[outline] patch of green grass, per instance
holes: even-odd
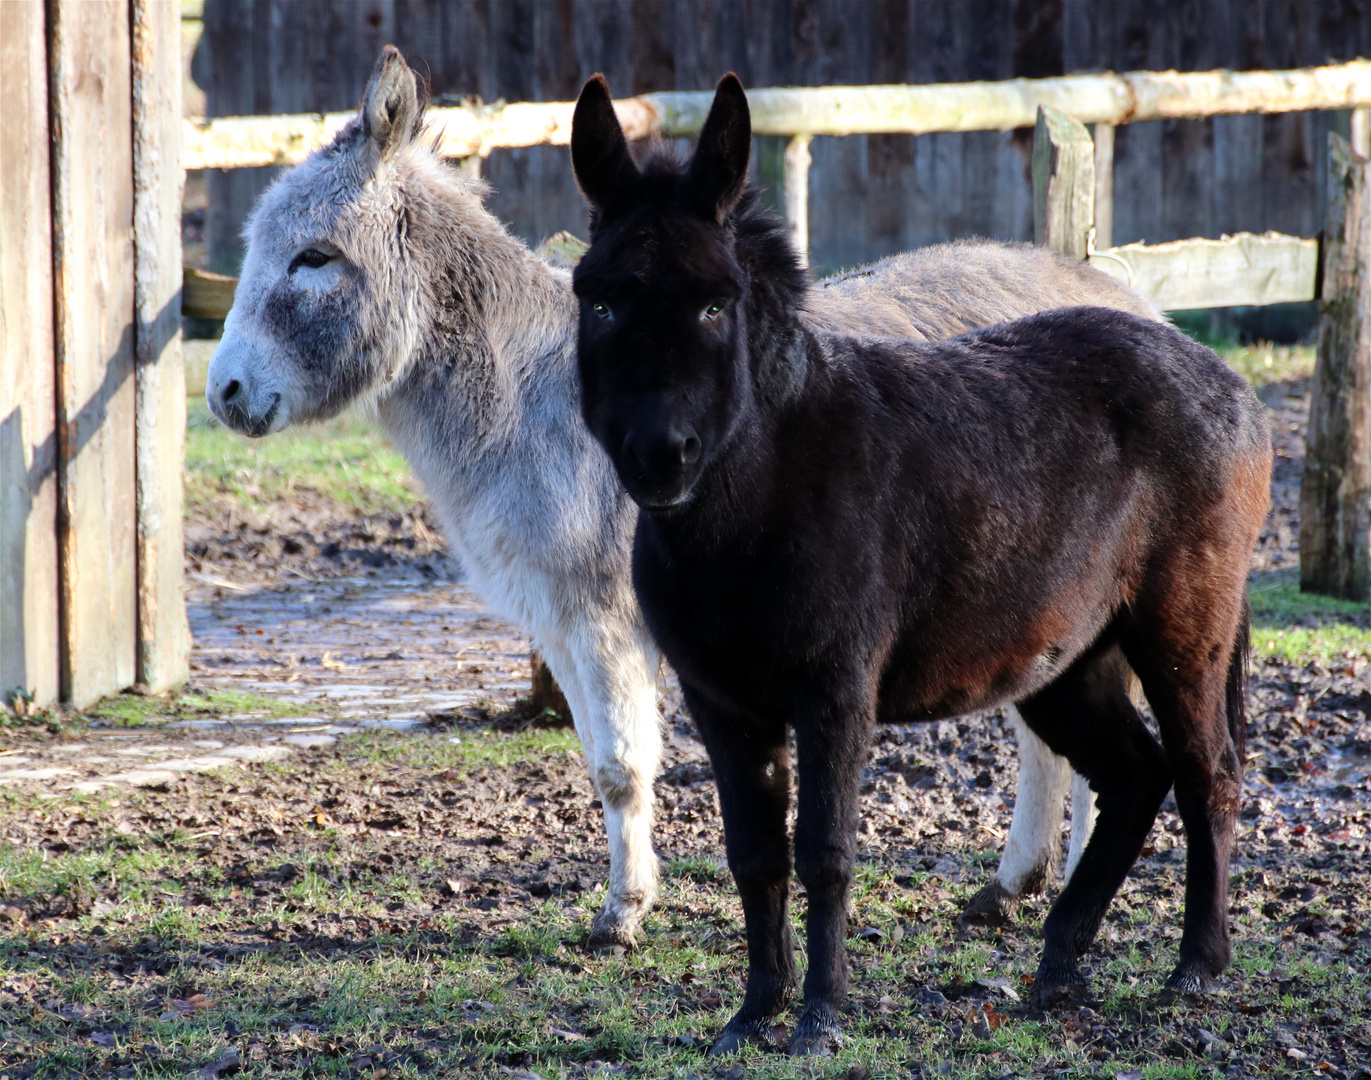
[[[1254,656],[1294,663],[1316,663],[1327,665],[1357,658],[1371,659],[1371,627],[1365,625],[1371,615],[1371,605],[1300,592],[1296,569],[1264,575],[1248,587],[1253,613],[1252,643]]]
[[[410,766],[438,771],[451,770],[457,777],[479,768],[503,768],[518,762],[563,753],[580,753],[581,744],[573,729],[562,728],[548,729],[530,728],[521,732],[506,734],[484,728],[456,732],[447,739],[406,740],[391,738],[384,732],[363,732],[345,737],[344,748],[354,760],[381,763],[401,758]]]
[[[1251,345],[1241,345],[1229,342],[1207,342],[1230,366],[1256,387],[1306,378],[1313,373],[1316,349],[1311,345],[1282,346],[1264,342]]]
[[[284,718],[314,714],[320,710],[317,703],[308,707],[298,703],[239,691],[210,690],[159,696],[143,695],[127,692],[105,698],[81,714],[84,718],[122,727],[153,726],[178,720],[251,714],[258,717]]]
[[[277,499],[290,499],[298,489],[308,489],[367,512],[405,511],[422,502],[423,494],[407,463],[373,421],[351,413],[319,425],[307,425],[255,440],[232,433],[212,417],[202,400],[189,402],[186,449],[186,506],[188,514],[209,507],[216,497],[228,496],[257,512]]]

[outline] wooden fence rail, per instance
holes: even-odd
[[[1075,75],[1056,78],[924,85],[757,89],[749,92],[753,131],[758,135],[922,134],[1033,127],[1040,104],[1064,113],[1083,123],[1115,125],[1149,120],[1201,118],[1218,115],[1371,107],[1371,61],[1360,60],[1326,67],[1281,71],[1146,72]],[[259,117],[231,117],[184,124],[183,161],[186,169],[254,167],[295,164],[329,139],[355,114],[344,113]],[[428,116],[440,135],[441,152],[450,157],[487,156],[493,148],[568,144],[574,102],[473,105],[430,109]],[[690,136],[699,133],[713,94],[694,92],[664,92],[616,101],[616,110],[629,138]]]

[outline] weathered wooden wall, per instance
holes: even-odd
[[[185,398],[180,343],[181,247],[179,7],[161,0],[51,0],[0,5],[0,245],[0,704],[28,699],[45,706],[60,696],[80,706],[139,682],[159,691],[185,679],[189,643],[182,591],[181,496]]]
[[[1371,55],[1371,5],[1361,0],[838,0],[206,0],[204,51],[198,64],[212,116],[347,108],[356,103],[380,44],[394,41],[429,79],[432,93],[510,100],[570,100],[590,73],[603,70],[616,93],[709,88],[730,67],[750,86],[936,82],[1049,76],[1078,71],[1297,67]],[[1023,132],[817,138],[812,145],[810,241],[813,260],[822,269],[864,261],[891,251],[971,234],[1028,240],[1032,238],[1031,129]],[[1295,114],[1134,125],[1118,130],[1114,243],[1270,229],[1311,236],[1322,226],[1329,114]],[[491,206],[532,241],[561,228],[584,230],[584,212],[561,147],[496,151],[483,172],[497,189]],[[207,230],[213,268],[235,271],[242,216],[267,179],[261,170],[211,178],[211,210]],[[780,148],[760,145],[761,160]]]

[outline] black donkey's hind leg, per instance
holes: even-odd
[[[1220,628],[1194,620],[1210,636],[1193,641],[1163,640],[1160,647],[1138,648],[1134,666],[1157,719],[1174,778],[1176,802],[1187,836],[1185,908],[1178,964],[1166,982],[1169,988],[1189,992],[1208,990],[1232,960],[1227,908],[1229,863],[1241,798],[1245,733],[1245,678],[1248,626],[1246,614],[1239,615],[1236,634],[1227,635],[1228,649],[1213,643],[1213,637],[1223,641],[1221,620],[1214,618]]]
[[[1034,984],[1034,1001],[1046,1007],[1068,998],[1085,983],[1078,967],[1080,958],[1093,941],[1108,906],[1135,861],[1172,781],[1165,753],[1144,724],[1128,695],[1129,669],[1118,647],[1106,644],[1081,657],[1049,687],[1018,705],[1026,721],[1053,751],[1067,758],[1097,794],[1099,815],[1090,840],[1073,875],[1053,905],[1044,924],[1044,950]]]
[[[791,788],[785,726],[724,713],[687,685],[683,685],[685,699],[708,751],[716,777],[729,867],[738,889],[744,913],[749,963],[748,980],[743,1004],[710,1049],[712,1055],[732,1053],[750,1042],[770,1043],[771,1021],[791,1003],[798,980],[787,913],[791,858],[786,819]]]

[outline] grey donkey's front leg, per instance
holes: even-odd
[[[594,785],[602,805],[610,855],[610,879],[606,897],[592,924],[588,947],[596,951],[634,949],[641,922],[658,895],[658,864],[652,845],[653,783],[661,756],[661,735],[656,693],[657,655],[641,634],[608,633],[601,626],[568,636],[593,645],[573,652],[558,641],[540,640],[546,661],[565,694]]]
[[[1021,897],[1041,892],[1054,875],[1059,858],[1061,824],[1067,790],[1071,789],[1071,837],[1065,877],[1069,880],[1091,834],[1096,814],[1094,796],[1084,778],[1074,773],[1067,761],[1052,752],[1028,727],[1014,707],[1009,710],[1018,743],[1020,770],[1011,827],[998,868],[991,881],[975,894],[960,917],[965,921],[998,924],[1007,921]]]

